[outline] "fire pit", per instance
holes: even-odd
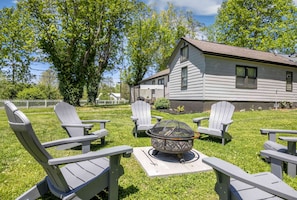
[[[179,121],[173,120],[165,120],[158,123],[152,128],[145,133],[151,137],[151,143],[154,148],[153,155],[157,155],[160,152],[175,154],[180,158],[180,162],[184,162],[183,154],[191,150],[193,146],[193,140],[199,137],[199,134],[194,132],[187,124]]]

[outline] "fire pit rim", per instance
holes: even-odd
[[[150,130],[147,130],[146,133],[148,136],[160,139],[168,140],[172,140],[183,141],[196,139],[200,137],[200,136],[199,132],[195,132],[194,130],[194,136],[189,137],[185,137],[169,136],[159,135],[151,133],[150,134]]]

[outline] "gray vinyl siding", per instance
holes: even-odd
[[[296,101],[296,79],[297,77],[296,68],[273,65],[262,63],[256,62],[244,61],[236,59],[231,59],[219,57],[211,56],[207,56],[206,61],[205,90],[205,100],[216,100],[239,101],[260,101],[264,102],[279,101]],[[255,67],[257,68],[257,89],[240,89],[236,88],[236,77],[235,73],[236,65],[241,65]],[[286,71],[293,71],[293,92],[287,92],[286,90]]]
[[[180,62],[180,57],[179,50],[177,54],[176,54],[170,67],[171,67],[169,90],[170,91],[169,95],[169,99],[174,100],[192,100],[203,99],[203,72],[205,68],[205,62],[204,55],[197,49],[190,45],[189,48],[189,57],[188,61]],[[188,68],[188,84],[186,90],[181,90],[181,70],[184,66]]]
[[[278,102],[283,101],[296,102],[297,98],[297,69],[294,67],[289,67],[281,65],[263,63],[219,56],[213,56],[204,54],[196,48],[190,45],[189,48],[189,60],[185,62],[180,62],[180,51],[177,50],[169,66],[171,70],[169,77],[169,100],[182,100],[193,101],[197,100],[202,101],[215,101],[224,100],[228,101],[261,102]],[[248,66],[257,68],[257,89],[242,89],[236,88],[236,65]],[[188,66],[188,85],[187,90],[181,90],[181,68]],[[286,71],[290,71],[293,72],[293,92],[286,92]],[[176,48],[180,49],[180,46]]]

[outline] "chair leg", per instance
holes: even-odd
[[[137,127],[135,126],[133,130],[134,134],[134,137],[137,138]]]
[[[217,177],[217,181],[215,185],[215,190],[219,196],[219,199],[222,200],[227,200],[231,199],[230,182],[230,177],[220,172],[215,170],[215,172]]]
[[[274,158],[270,158],[271,164],[270,162],[271,166],[271,172],[276,176],[282,180],[283,179],[282,170],[283,172],[282,165],[283,165],[282,161]],[[296,174],[296,171],[295,172]]]
[[[104,145],[105,143],[105,136],[101,138],[101,144]]]
[[[123,170],[120,164],[121,155],[115,155],[110,157],[110,167],[109,180],[108,195],[108,199],[110,200],[114,200],[118,199],[119,191],[119,189],[118,180],[121,175],[122,173],[123,175]]]
[[[91,143],[90,141],[85,141],[87,142],[82,142],[82,153],[88,153],[90,151],[90,147]]]

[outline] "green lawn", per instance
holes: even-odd
[[[297,129],[297,110],[272,110],[270,111],[257,111],[235,112],[233,117],[234,123],[230,126],[229,131],[233,138],[231,142],[223,147],[218,141],[208,140],[195,140],[194,144],[194,148],[209,156],[215,156],[221,158],[239,166],[249,173],[261,172],[270,170],[270,166],[261,160],[258,155],[267,137],[260,134],[259,128],[268,128]],[[120,199],[160,199],[164,200],[169,199],[219,199],[214,190],[214,186],[216,179],[214,172],[207,172],[158,178],[148,178],[145,173],[134,157],[130,158],[122,158],[121,162],[125,170],[125,174],[119,179],[120,191]],[[19,143],[8,125],[6,116],[4,110],[0,109],[0,132],[1,136],[0,155],[0,199],[14,199],[43,178],[45,174],[41,167],[29,155]],[[95,107],[85,107],[77,108],[79,114],[82,119],[109,119],[112,121],[106,125],[109,133],[106,139],[107,143],[105,146],[100,146],[100,140],[92,144],[92,150],[125,144],[135,147],[146,146],[150,146],[150,138],[146,137],[142,137],[134,138],[132,133],[133,123],[130,118],[132,112],[128,104],[123,106]],[[61,128],[58,120],[53,111],[53,108],[27,109],[22,110],[32,122],[33,127],[41,141],[44,142],[67,137],[66,132]],[[175,119],[185,122],[195,130],[197,125],[191,122],[193,117],[208,116],[208,113],[202,113],[174,115],[153,110],[153,115],[157,115],[161,116],[165,119]],[[49,150],[54,157],[80,154],[79,150],[58,151],[53,148]],[[297,190],[297,178],[288,177],[285,173],[284,181]],[[105,199],[104,194],[98,197],[98,199]]]

